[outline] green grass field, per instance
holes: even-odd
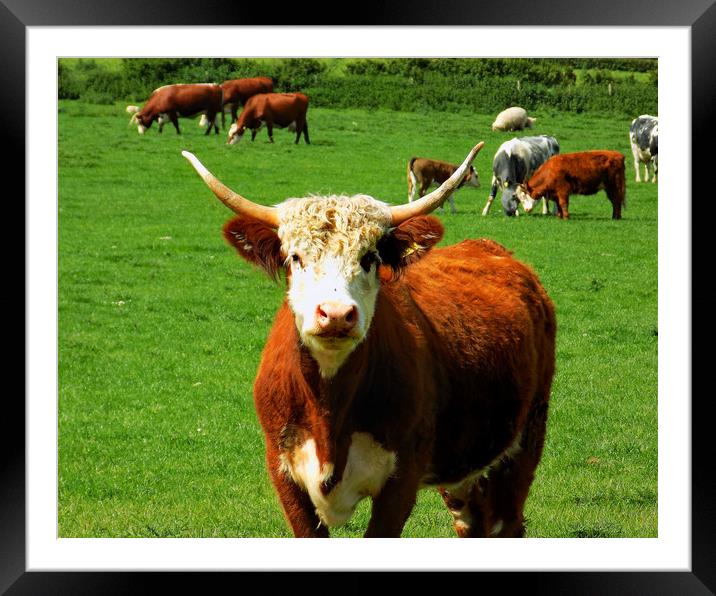
[[[159,136],[154,125],[142,138],[129,126],[123,105],[101,106],[62,101],[59,118],[59,537],[284,537],[291,536],[264,468],[263,439],[252,404],[252,383],[265,339],[284,290],[235,255],[221,238],[221,226],[232,214],[212,196],[179,152],[190,149],[223,181],[246,197],[267,204],[310,193],[365,193],[395,204],[406,200],[406,161],[417,154],[459,162],[479,139],[487,144],[475,161],[483,187],[457,192],[458,214],[438,213],[446,228],[443,246],[468,237],[489,237],[503,244],[535,269],[556,305],[558,321],[557,363],[545,451],[526,506],[529,537],[654,537],[657,533],[657,185],[635,183],[628,142],[629,121],[584,114],[541,113],[534,134],[556,135],[564,152],[599,148],[620,150],[627,155],[627,208],[622,221],[611,221],[611,206],[604,194],[570,199],[570,222],[537,215],[506,218],[497,199],[488,217],[479,215],[488,195],[493,153],[510,134],[490,132],[493,114],[427,114],[309,109],[311,145],[293,145],[294,134],[279,129],[271,146],[263,129],[255,141],[227,147],[224,134],[205,137],[195,121],[182,119],[180,137],[169,124]],[[451,518],[436,491],[423,491],[403,534],[407,537],[453,537]],[[343,538],[362,535],[371,505],[365,500],[347,526],[332,533]]]

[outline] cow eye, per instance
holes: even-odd
[[[292,262],[302,267],[302,263],[301,259],[299,255],[295,253],[292,253],[290,257]]]
[[[368,273],[371,269],[373,263],[377,262],[377,254],[371,251],[364,254],[360,261],[361,267]]]

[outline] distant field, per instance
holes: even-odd
[[[635,183],[628,143],[629,121],[566,113],[540,113],[535,134],[555,134],[565,152],[595,148],[614,149],[627,154],[627,207],[622,221],[613,221],[607,196],[572,197],[568,223],[537,215],[506,219],[497,200],[488,218],[479,216],[489,190],[491,160],[498,145],[512,136],[490,131],[494,114],[458,115],[322,109],[309,109],[311,145],[293,145],[293,134],[278,130],[272,146],[262,129],[256,141],[228,147],[224,135],[205,137],[195,121],[181,120],[181,137],[169,125],[160,136],[154,126],[141,138],[128,124],[123,105],[92,105],[62,100],[59,117],[59,528],[60,537],[286,537],[290,534],[264,468],[263,440],[253,407],[251,389],[261,350],[284,289],[238,258],[221,238],[221,226],[231,215],[206,188],[179,153],[184,149],[194,152],[219,178],[242,194],[265,205],[310,193],[365,193],[396,204],[406,200],[405,164],[413,154],[460,162],[479,139],[487,144],[475,161],[483,188],[458,191],[458,214],[438,213],[446,228],[443,246],[468,237],[489,237],[503,244],[535,269],[556,305],[558,321],[557,365],[544,455],[527,503],[529,537],[652,537],[657,535],[657,185]],[[423,491],[404,532],[406,537],[452,537],[451,518],[435,491]],[[350,523],[332,534],[344,537],[360,536],[367,523],[370,504],[364,501]]]

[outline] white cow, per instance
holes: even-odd
[[[520,107],[515,106],[507,109],[499,113],[492,125],[492,131],[513,131],[522,130],[526,128],[532,128],[537,118],[528,117],[525,109]]]

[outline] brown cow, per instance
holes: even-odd
[[[443,161],[417,157],[412,157],[407,166],[408,201],[413,202],[417,190],[420,197],[424,196],[430,185],[434,183],[439,185],[445,182],[455,171],[460,166]],[[461,188],[465,184],[476,188],[480,186],[479,178],[476,170],[471,166],[464,178],[459,184],[457,188]],[[456,212],[453,193],[448,198],[452,213]]]
[[[523,508],[543,448],[549,398],[554,369],[556,323],[553,305],[535,274],[492,240],[466,240],[454,246],[432,249],[444,232],[439,220],[429,215],[460,183],[481,146],[480,142],[442,187],[414,202],[392,207],[365,195],[291,198],[275,207],[256,205],[225,187],[191,153],[183,153],[219,199],[239,215],[224,225],[225,238],[245,260],[263,267],[272,277],[285,270],[288,292],[271,328],[254,384],[254,401],[265,436],[267,469],[295,537],[324,537],[350,518],[359,500],[372,496],[372,512],[365,536],[399,537],[421,487],[437,487],[453,517],[455,530],[460,537],[517,537],[525,535]]]
[[[151,125],[153,121],[157,120],[160,134],[163,130],[163,126],[168,120],[173,123],[178,134],[180,134],[178,117],[194,117],[200,114],[205,115],[209,123],[205,134],[209,134],[213,126],[217,135],[219,131],[215,121],[217,114],[221,113],[223,127],[224,119],[222,104],[223,92],[221,86],[211,83],[199,84],[176,84],[163,86],[154,91],[141,110],[132,105],[127,107],[127,112],[134,112],[129,124],[138,124],[138,133],[143,134]]]
[[[527,181],[517,188],[516,195],[527,212],[531,211],[537,201],[544,197],[557,203],[557,216],[564,219],[569,218],[569,196],[573,194],[590,195],[595,194],[600,190],[604,190],[612,204],[612,219],[621,219],[621,207],[626,207],[625,188],[625,156],[617,151],[594,150],[590,151],[555,155],[542,164]]]
[[[231,113],[231,123],[237,120],[238,106],[244,106],[247,100],[252,96],[259,93],[269,93],[273,92],[273,82],[271,78],[265,77],[255,77],[253,78],[243,78],[224,81],[221,85],[224,94],[223,103],[224,106],[229,105]]]
[[[238,118],[230,127],[227,140],[227,144],[235,144],[239,142],[247,128],[252,130],[252,142],[264,122],[267,127],[269,140],[273,143],[273,126],[281,128],[288,127],[296,132],[296,138],[295,142],[297,145],[303,132],[305,142],[310,145],[306,117],[309,101],[307,96],[301,93],[266,93],[254,95],[248,100]]]

